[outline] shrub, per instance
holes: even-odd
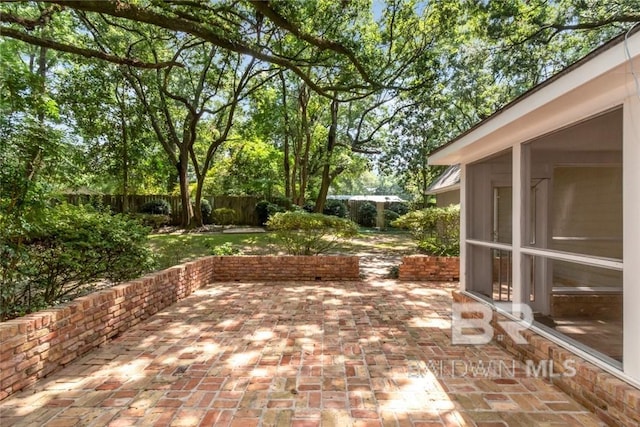
[[[329,215],[336,216],[341,218],[345,218],[347,216],[348,212],[346,205],[342,201],[338,200],[327,200],[324,207],[323,212],[324,215]]]
[[[404,215],[392,222],[392,226],[407,229],[411,232],[418,245],[419,249],[431,255],[444,256],[459,256],[459,243],[460,237],[459,230],[460,210],[459,205],[442,208],[429,208],[417,211],[414,211]]]
[[[267,223],[268,228],[274,231],[275,241],[291,255],[316,255],[326,252],[335,247],[340,239],[354,236],[357,232],[357,225],[351,221],[343,218],[314,213],[298,212],[287,212],[283,213],[277,213],[271,217]]]
[[[213,218],[215,223],[221,225],[230,225],[234,224],[237,220],[237,213],[234,209],[230,208],[218,208],[213,211]]]
[[[165,215],[171,215],[171,207],[169,203],[165,200],[161,199],[155,199],[145,203],[140,207],[139,212],[144,214]]]
[[[398,279],[399,277],[399,266],[395,265],[395,266],[390,267],[389,272],[387,277],[391,279]]]
[[[385,227],[393,226],[390,224],[397,219],[401,217],[400,216],[397,212],[387,209],[384,210],[384,215]]]
[[[359,206],[358,211],[359,224],[365,227],[373,227],[376,225],[377,211],[376,205],[370,202],[364,202]]]
[[[40,224],[26,232],[20,246],[2,243],[0,251],[7,253],[20,249],[20,258],[14,258],[10,266],[13,270],[11,275],[4,275],[7,265],[3,262],[0,268],[2,291],[1,317],[5,319],[44,308],[75,296],[83,287],[104,278],[116,282],[136,277],[152,268],[154,264],[151,252],[146,245],[148,229],[133,219],[124,215],[112,215],[106,211],[87,206],[76,206],[63,203],[48,211]]]
[[[211,203],[206,199],[200,199],[200,213],[202,216],[202,223],[205,224],[211,224],[211,210],[212,212]]]
[[[288,198],[284,196],[275,196],[271,198],[270,203],[271,203],[280,207],[283,208],[283,211],[290,210],[292,205],[292,201]]]
[[[131,217],[138,220],[142,225],[146,227],[150,227],[151,229],[156,230],[160,228],[171,224],[171,217],[167,215],[153,214],[130,214]]]
[[[282,207],[266,200],[261,200],[263,201],[258,202],[256,206],[256,210],[258,217],[259,223],[262,225],[266,224],[270,217],[276,213],[285,211],[286,210]]]
[[[315,203],[310,202],[306,202],[302,208],[305,211],[309,213],[314,213],[315,209]]]
[[[210,224],[211,222],[212,207],[210,202],[206,199],[202,198],[200,203],[202,219],[203,220],[203,224]]]
[[[388,210],[392,211],[396,213],[400,216],[404,215],[408,213],[410,209],[408,204],[403,202],[394,202],[389,204],[388,209]]]

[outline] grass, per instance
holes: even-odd
[[[272,244],[272,235],[268,233],[251,233],[243,234],[221,233],[188,233],[186,234],[160,234],[150,235],[149,239],[152,250],[156,253],[158,261],[158,270],[163,269],[195,259],[214,254],[214,248],[219,247],[228,243],[235,249],[246,255],[256,255],[275,254],[279,250]],[[367,252],[386,253],[392,255],[403,255],[416,252],[416,247],[408,233],[396,230],[382,231],[370,229],[361,229],[357,236],[339,244],[336,251],[343,254],[360,255]]]
[[[239,249],[244,254],[268,254],[270,249],[270,238],[268,233],[235,234],[215,233],[192,233],[190,234],[157,234],[149,236],[150,246],[157,256],[158,264],[158,269],[162,269],[213,254],[214,248],[221,246],[228,242],[235,248]]]

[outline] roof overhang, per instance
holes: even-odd
[[[460,189],[460,169],[459,165],[451,165],[441,174],[438,177],[426,190],[425,194],[432,195],[439,194]]]
[[[450,165],[460,163],[469,163],[501,151],[512,146],[560,129],[622,104],[625,98],[637,94],[632,71],[640,74],[640,31],[628,36],[624,35],[609,42],[558,74],[527,92],[488,118],[429,155],[429,165]]]

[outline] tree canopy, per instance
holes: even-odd
[[[0,5],[0,99],[3,164],[14,158],[12,172],[23,177],[23,190],[43,176],[48,185],[63,188],[79,185],[126,194],[134,192],[177,192],[182,196],[183,226],[201,225],[199,204],[204,191],[220,191],[229,194],[283,195],[299,206],[311,201],[320,213],[330,189],[364,188],[353,183],[370,171],[404,185],[404,190],[419,200],[437,170],[427,167],[427,153],[602,43],[640,22],[640,0],[600,2],[593,0],[504,0],[500,1],[334,0],[103,0],[53,1],[6,2]],[[15,201],[21,189],[6,196]]]

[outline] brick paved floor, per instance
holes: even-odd
[[[289,283],[271,284],[215,283],[149,319],[140,325],[27,390],[0,402],[0,426],[189,426],[193,425],[264,426],[591,426],[601,425],[596,418],[545,379],[527,378],[522,367],[496,345],[472,346],[452,346],[450,338],[450,286],[372,280],[360,283]]]

